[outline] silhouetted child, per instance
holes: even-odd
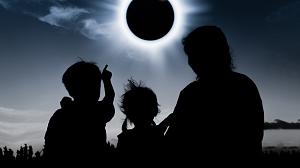
[[[231,163],[235,162],[240,159],[252,159],[260,157],[262,146],[264,119],[264,112],[261,99],[257,88],[254,82],[247,76],[233,71],[232,59],[229,46],[226,38],[222,30],[215,26],[202,26],[194,30],[183,40],[184,50],[188,57],[188,63],[197,76],[197,80],[191,83],[182,90],[173,113],[175,117],[174,121],[170,126],[166,134],[170,148],[170,154],[177,158],[194,158],[197,162],[201,154],[202,161],[212,159],[219,160],[223,159]]]
[[[107,148],[105,127],[107,122],[111,120],[115,112],[113,104],[115,94],[110,80],[112,75],[105,67],[102,74],[96,64],[82,61],[74,64],[67,69],[63,76],[62,80],[69,94],[73,99],[66,97],[61,100],[61,108],[56,111],[50,119],[45,137],[45,142],[44,155],[46,160],[62,160],[75,162],[85,160],[93,160],[100,163],[106,153]],[[102,101],[98,101],[100,96],[101,80],[103,81],[105,90],[105,96]]]
[[[121,103],[120,107],[122,112],[127,116],[122,126],[122,133],[118,135],[118,141],[117,148],[120,153],[122,158],[131,158],[133,163],[137,158],[145,160],[152,160],[157,158],[160,150],[162,149],[163,137],[165,129],[162,125],[157,126],[153,120],[157,115],[159,111],[158,106],[157,98],[154,92],[149,88],[144,86],[140,83],[138,83],[131,79],[128,84],[122,97]],[[134,125],[133,129],[128,129],[128,122]]]

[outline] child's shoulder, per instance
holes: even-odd
[[[53,114],[50,120],[51,121],[58,121],[64,119],[66,116],[66,110],[62,108],[57,110],[53,113]]]
[[[53,114],[51,118],[60,118],[62,115],[63,117],[64,111],[63,109],[59,109],[57,110],[53,113]]]
[[[65,116],[64,115],[64,111],[61,109],[59,109],[55,111],[51,117],[48,124],[48,129],[51,129],[59,127],[60,125],[64,125]]]

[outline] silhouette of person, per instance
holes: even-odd
[[[257,158],[261,155],[262,146],[264,119],[264,113],[261,99],[257,88],[253,81],[245,75],[233,71],[233,68],[229,45],[225,36],[221,29],[215,26],[202,26],[194,30],[183,40],[184,50],[188,58],[188,63],[197,76],[197,80],[191,83],[181,91],[175,108],[172,114],[174,118],[169,127],[166,136],[169,146],[169,151],[172,157],[190,159],[194,159],[200,156],[204,159],[209,158],[223,159],[226,158],[229,163],[238,158],[245,159],[252,159]]]
[[[44,156],[46,160],[60,160],[77,162],[78,161],[93,160],[99,163],[99,159],[103,158],[107,152],[106,133],[105,127],[107,122],[111,120],[114,115],[115,111],[113,104],[115,94],[111,82],[112,73],[107,70],[107,64],[102,73],[96,64],[88,62],[80,61],[69,67],[64,74],[62,80],[69,94],[73,99],[65,97],[60,101],[61,107],[54,113],[49,122],[45,137],[45,141]],[[100,96],[101,80],[104,82],[105,96],[102,101],[98,101]]]
[[[159,152],[162,148],[164,131],[164,126],[156,124],[153,120],[159,112],[157,98],[154,92],[150,88],[146,87],[141,83],[138,83],[131,78],[128,83],[124,93],[121,98],[121,103],[120,107],[122,112],[127,116],[123,123],[122,128],[122,133],[118,135],[118,140],[117,149],[120,155],[120,158],[132,160],[133,165],[135,159],[150,160],[150,161],[157,158]],[[134,125],[133,129],[128,129],[128,122]],[[142,160],[136,160],[135,161],[139,162]]]

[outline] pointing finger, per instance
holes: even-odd
[[[103,70],[103,71],[107,71],[106,70],[108,66],[107,64],[106,64]]]

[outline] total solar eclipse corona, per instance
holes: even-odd
[[[132,0],[127,9],[126,14],[126,18],[127,24],[130,30],[133,34],[139,38],[144,40],[151,41],[157,40],[162,38],[169,33],[173,26],[174,22],[174,12],[173,8],[171,4],[168,0]]]
[[[115,34],[116,38],[122,41],[122,47],[125,43],[128,48],[134,48],[135,51],[147,51],[148,55],[150,55],[145,57],[158,60],[162,54],[163,50],[173,45],[176,41],[180,41],[180,40],[183,35],[186,24],[186,17],[191,9],[188,5],[184,3],[187,0],[119,0],[118,8],[115,8],[117,16],[116,21],[114,27],[117,30]]]

